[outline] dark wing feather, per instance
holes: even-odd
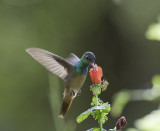
[[[27,52],[36,60],[46,68],[54,74],[55,74],[64,80],[68,80],[67,79],[73,68],[73,65],[63,58],[48,51],[42,49],[36,48],[30,48],[25,51]]]

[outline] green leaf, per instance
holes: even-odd
[[[94,106],[94,102],[91,102],[91,106]]]
[[[145,35],[146,35],[146,37],[150,40],[155,40],[160,41],[160,23],[154,23],[150,25]]]
[[[94,108],[92,109],[105,109],[110,108],[110,105],[108,104],[104,104],[99,106],[95,106],[91,108],[90,109]]]
[[[94,106],[97,100],[98,99],[94,96],[93,96],[91,104],[91,106]]]
[[[108,114],[109,113],[111,109],[110,104],[106,104],[108,105],[107,108],[106,108],[102,110],[103,112]],[[105,106],[105,105],[104,104],[104,106]]]
[[[160,89],[160,75],[155,75],[152,79],[152,83],[154,88],[156,89]]]
[[[106,116],[104,117],[107,122],[108,118],[108,117]]]
[[[92,128],[88,130],[86,131],[100,131],[100,129],[98,128]],[[102,129],[102,131],[106,131],[108,130]]]
[[[92,129],[88,129],[87,131],[100,131],[99,128],[90,128]]]
[[[81,123],[83,121],[90,115],[92,111],[90,113],[87,109],[87,111],[78,116],[76,120],[78,122],[76,123]]]
[[[135,125],[137,128],[138,129],[141,131],[160,131],[160,125],[159,127],[160,121],[160,108],[159,110],[155,110],[153,111],[149,114],[138,120],[136,120]]]
[[[89,109],[78,116],[76,120],[79,124],[80,123],[88,117],[94,110],[105,109],[106,111],[110,110],[106,108],[110,108],[110,105],[108,104],[104,104],[106,105],[96,106],[95,106]]]
[[[114,96],[112,107],[112,108],[111,112],[112,116],[116,117],[120,115],[121,114],[123,110],[126,105],[130,100],[131,94],[130,96],[130,91],[129,91],[123,90],[125,91],[122,91],[118,93]]]

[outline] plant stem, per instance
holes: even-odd
[[[99,104],[98,99],[98,95],[96,95],[96,101],[95,105],[98,106]],[[100,116],[99,121],[100,131],[102,131],[102,125],[100,121],[101,117]],[[100,113],[100,110],[99,111]]]
[[[100,131],[102,131],[103,130],[101,120],[101,116],[102,118],[101,113],[99,109],[100,117],[98,118],[99,128],[100,126]],[[95,95],[96,98],[95,105],[96,106],[100,105],[99,104],[99,100],[98,95]],[[94,88],[99,88],[97,86]],[[93,92],[93,94],[94,94],[94,93]]]
[[[103,124],[99,123],[100,129],[100,131],[102,131],[102,125]]]
[[[98,101],[98,96],[96,94],[96,101],[95,105],[98,106],[99,102]]]

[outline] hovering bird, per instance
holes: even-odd
[[[61,118],[63,118],[70,107],[74,98],[78,95],[81,90],[80,90],[83,85],[87,75],[88,71],[88,67],[89,65],[94,66],[95,60],[95,56],[92,52],[88,52],[90,51],[84,53],[81,59],[78,58],[75,54],[71,53],[69,57],[65,59],[57,55],[45,50],[37,48],[30,48],[25,50],[36,60],[46,68],[54,74],[58,76],[63,80],[66,81],[65,87],[63,95],[63,99],[59,116]]]

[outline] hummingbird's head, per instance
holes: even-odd
[[[82,59],[84,59],[89,65],[94,66],[95,60],[96,59],[94,54],[93,53],[88,51],[89,52],[85,52],[82,57]]]

